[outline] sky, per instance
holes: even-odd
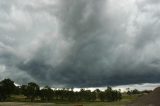
[[[113,91],[114,90],[118,90],[119,91],[120,90],[122,92],[127,92],[128,90],[132,91],[130,90],[135,90],[136,89],[140,91],[150,90],[154,90],[156,88],[160,86],[160,83],[145,83],[141,84],[132,84],[124,85],[112,86]],[[94,90],[98,89],[102,91],[105,91],[107,88],[107,86],[103,87],[92,87],[84,88],[82,89],[88,90],[94,91]],[[80,91],[81,89],[82,88],[75,88],[72,90],[76,91]],[[54,89],[56,88],[51,88]],[[59,87],[58,89],[60,89]]]
[[[35,82],[41,85],[48,85],[54,87],[93,87],[116,86],[135,84],[152,83],[150,84],[160,83],[160,26],[160,0],[0,0],[0,79],[10,78],[19,84],[24,84],[28,82]]]

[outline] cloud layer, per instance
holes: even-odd
[[[160,2],[157,0],[111,0],[22,0],[0,0],[0,78],[2,79],[8,77],[13,79],[18,83],[24,83],[30,81],[38,82],[42,85],[49,85],[57,87],[94,87],[110,85],[134,84],[137,83],[158,83],[160,80],[159,76],[160,74],[160,38],[159,36],[160,32],[159,27],[160,29]]]

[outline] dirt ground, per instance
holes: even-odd
[[[159,87],[154,90],[154,91],[147,95],[145,95],[139,98],[132,103],[127,106],[160,106],[160,87]]]

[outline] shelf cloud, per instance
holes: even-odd
[[[6,78],[10,78],[21,84],[31,81],[37,82],[42,85],[49,85],[53,87],[101,87],[111,85],[140,84],[141,83],[160,83],[160,32],[160,4],[159,0],[90,0],[16,0],[1,0],[0,3],[0,79]]]

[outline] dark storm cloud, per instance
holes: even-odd
[[[111,85],[117,85],[149,82],[154,83],[159,82],[160,69],[159,65],[160,61],[160,46],[159,29],[160,25],[159,20],[159,3],[155,0],[146,1],[144,0],[132,0],[128,1],[124,0],[49,0],[30,0],[32,1],[24,0],[23,2],[20,0],[1,0],[0,5],[0,71],[1,73],[0,78],[10,77],[20,83],[24,83],[28,81],[35,81],[42,85],[49,85],[57,87],[93,87]]]

